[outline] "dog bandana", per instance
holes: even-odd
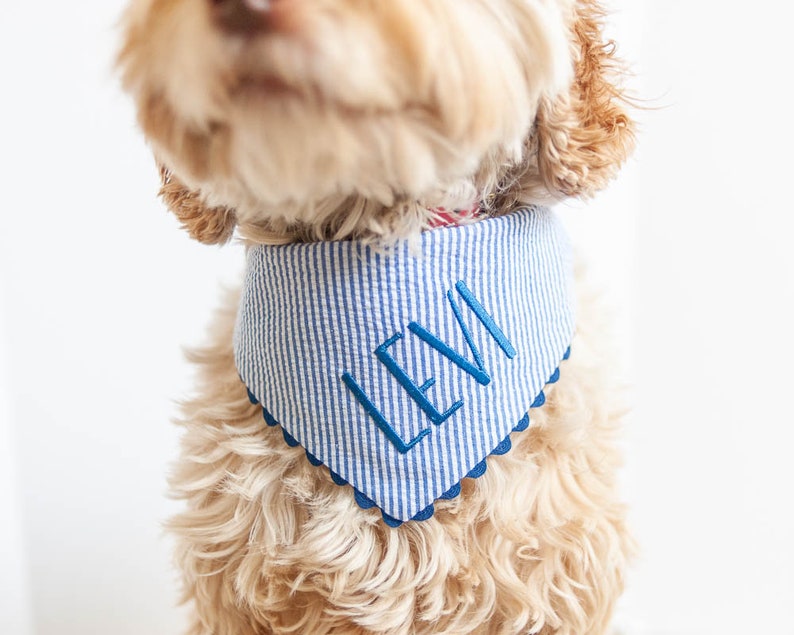
[[[530,408],[544,404],[543,386],[558,379],[560,362],[567,358],[573,331],[572,269],[569,243],[559,222],[548,209],[532,207],[472,224],[434,229],[421,234],[419,247],[401,243],[385,250],[355,240],[252,247],[248,251],[247,270],[235,336],[235,360],[252,402],[261,404],[265,422],[280,426],[286,443],[303,448],[311,464],[327,466],[336,484],[350,485],[361,508],[377,506],[390,526],[431,517],[435,500],[457,496],[462,478],[480,476],[486,469],[486,457],[510,450],[510,433],[528,428]]]

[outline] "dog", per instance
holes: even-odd
[[[577,284],[577,302],[570,299],[570,260],[562,231],[546,207],[562,199],[591,196],[606,185],[632,150],[634,135],[621,87],[621,67],[603,33],[603,10],[596,0],[133,0],[126,14],[119,63],[124,87],[135,99],[139,120],[161,170],[163,199],[195,240],[223,245],[235,234],[247,245],[248,270],[242,292],[229,295],[214,321],[208,345],[189,356],[199,369],[197,396],[184,405],[182,455],[171,479],[186,508],[171,523],[194,635],[480,633],[606,634],[632,547],[616,485],[621,399],[607,371],[611,354],[595,301]],[[498,407],[485,400],[476,407],[526,415],[506,421],[467,411],[479,390],[501,390]],[[453,446],[484,431],[494,434],[464,457],[432,454],[442,438]],[[548,359],[529,362],[533,342],[549,349]],[[525,291],[546,274],[555,281],[533,294]],[[420,454],[403,480],[397,468]],[[526,311],[547,312],[553,317],[530,320]],[[394,414],[403,406],[413,414],[399,422]],[[543,244],[550,246],[542,259],[531,260]]]

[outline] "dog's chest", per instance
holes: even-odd
[[[542,404],[544,386],[558,376],[560,362],[567,357],[573,330],[571,250],[559,223],[548,209],[530,208],[499,218],[424,233],[417,254],[402,243],[385,253],[353,241],[251,248],[235,338],[237,367],[253,401],[262,404],[265,423],[281,426],[286,443],[303,446],[311,463],[327,466],[338,485],[351,485],[357,501],[362,507],[377,506],[388,524],[430,518],[435,500],[457,495],[462,477],[480,475],[486,468],[486,457],[510,450],[509,433],[529,426],[529,408]]]

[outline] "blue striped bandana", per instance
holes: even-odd
[[[356,240],[253,247],[248,250],[246,275],[235,337],[235,362],[253,403],[261,403],[264,420],[271,426],[280,425],[286,443],[303,447],[310,462],[328,467],[336,484],[352,486],[357,503],[364,508],[378,506],[389,525],[432,517],[434,500],[457,496],[462,478],[482,475],[489,454],[503,454],[510,449],[509,433],[529,427],[529,408],[543,405],[543,387],[559,377],[559,363],[568,356],[573,330],[572,269],[569,243],[559,222],[548,209],[533,207],[463,226],[440,228],[421,234],[419,249],[402,242],[385,252]]]

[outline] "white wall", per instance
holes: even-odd
[[[634,391],[635,410],[628,427],[625,485],[642,550],[619,617],[628,633],[662,635],[771,633],[794,634],[794,547],[791,379],[785,361],[792,357],[794,250],[788,248],[794,208],[787,196],[791,139],[786,4],[761,0],[749,8],[725,2],[614,0],[613,31],[637,74],[633,84],[652,109],[639,114],[643,125],[638,154],[612,189],[593,203],[566,210],[566,220],[612,300]],[[158,527],[176,505],[165,498],[167,465],[176,455],[175,400],[189,391],[189,372],[178,345],[199,342],[220,282],[234,279],[240,264],[239,248],[216,250],[192,244],[154,200],[156,177],[126,101],[118,93],[109,65],[121,1],[50,2],[5,4],[0,7],[0,70],[4,79],[2,165],[4,201],[0,243],[0,437],[0,634],[53,635],[175,633],[182,621],[167,543]]]
[[[21,487],[17,480],[17,468],[15,455],[9,390],[10,380],[6,362],[7,357],[4,338],[0,337],[0,512],[2,520],[0,525],[0,632],[16,635],[32,635],[32,612],[20,500]],[[3,296],[0,292],[0,335],[5,333],[3,318],[5,311]]]
[[[704,1],[646,3],[641,55],[645,94],[661,109],[643,114],[646,129],[637,159],[640,197],[637,202],[638,242],[636,269],[636,410],[630,434],[630,478],[635,524],[645,549],[626,602],[657,633],[794,633],[794,517],[791,386],[794,377],[788,363],[794,353],[794,253],[790,247],[794,207],[788,194],[792,165],[790,20],[793,12],[788,4],[764,0],[752,4]]]
[[[222,252],[194,245],[156,202],[157,180],[148,151],[136,131],[132,111],[117,89],[110,62],[117,38],[114,27],[122,6],[121,0],[0,4],[0,60],[5,88],[0,103],[4,125],[2,148],[3,205],[0,250],[4,304],[5,388],[11,398],[11,428],[34,627],[36,635],[134,635],[178,632],[183,617],[175,608],[177,589],[161,524],[176,505],[165,497],[168,463],[177,455],[177,430],[168,421],[177,412],[174,403],[189,387],[189,371],[182,359],[180,345],[198,341],[224,271],[237,268],[237,251]],[[0,613],[16,611],[15,601],[1,596]],[[18,635],[2,628],[1,635]]]

